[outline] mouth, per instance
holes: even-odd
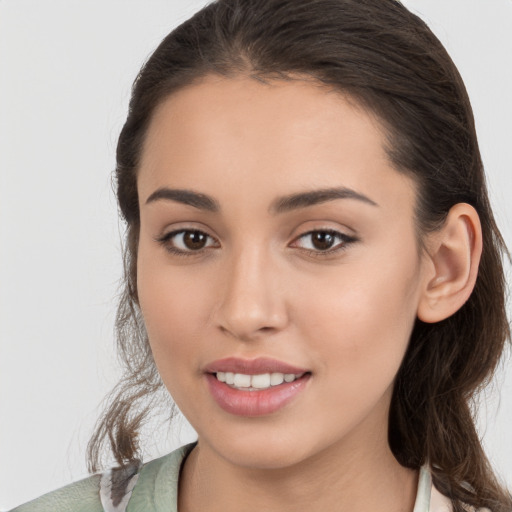
[[[261,358],[253,360],[247,360],[235,358],[228,358],[212,363],[205,368],[206,380],[210,394],[219,407],[228,413],[239,416],[248,416],[252,417],[272,414],[280,410],[297,398],[306,387],[312,375],[311,371],[293,366],[287,363],[267,358]]]
[[[282,385],[284,383],[291,383],[305,375],[305,373],[293,374],[295,373],[283,373],[279,372],[255,374],[254,375],[230,372],[220,372],[212,373],[218,381],[226,384],[233,389],[236,389],[242,391],[256,391],[263,390]]]

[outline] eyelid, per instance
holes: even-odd
[[[333,248],[329,248],[325,250],[317,249],[310,249],[298,247],[301,251],[313,256],[321,258],[331,256],[346,249],[350,245],[358,240],[357,236],[347,234],[332,228],[315,228],[301,234],[294,239],[289,246],[294,248],[297,241],[317,233],[324,233],[329,234],[340,240]],[[176,235],[188,233],[199,233],[218,243],[215,237],[203,230],[190,227],[182,227],[167,232],[153,239],[159,243],[169,252],[174,255],[183,256],[193,256],[201,254],[208,249],[212,249],[212,246],[205,246],[196,250],[190,249],[181,249],[169,244]]]
[[[177,235],[187,233],[199,233],[209,238],[209,239],[217,241],[215,238],[204,230],[190,227],[182,227],[170,231],[153,239],[159,243],[169,252],[174,255],[183,256],[191,256],[203,253],[205,250],[210,248],[212,246],[207,246],[197,250],[190,250],[180,249],[170,245],[171,240]]]
[[[348,246],[359,240],[356,236],[347,234],[332,228],[314,228],[296,237],[292,243],[294,243],[299,240],[315,233],[325,233],[330,234],[342,241],[336,244],[331,248],[324,250],[307,249],[303,248],[302,250],[315,257],[326,257],[331,256],[341,251],[347,250]]]

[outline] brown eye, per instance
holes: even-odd
[[[335,242],[336,238],[332,233],[319,231],[311,234],[311,238],[313,246],[317,249],[322,251],[327,250],[331,248]]]
[[[189,230],[181,229],[166,234],[160,238],[155,240],[161,243],[170,253],[181,255],[189,255],[194,253],[198,253],[205,249],[215,245],[215,240],[210,235],[198,230]]]
[[[297,238],[293,245],[293,246],[297,246],[313,256],[326,256],[331,255],[346,248],[351,244],[357,241],[357,238],[334,230],[315,230],[306,233]]]
[[[187,231],[183,236],[183,244],[189,249],[194,250],[198,250],[202,249],[205,245],[207,240],[207,235],[199,231]]]

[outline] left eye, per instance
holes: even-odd
[[[301,245],[302,248],[308,251],[321,253],[324,252],[332,252],[343,248],[350,243],[355,241],[355,238],[334,230],[314,230],[316,231],[311,231],[302,235],[295,240],[299,241],[301,240],[305,241]]]
[[[157,240],[170,252],[180,254],[198,252],[215,244],[213,239],[210,235],[198,230],[189,230],[181,229],[166,234]]]

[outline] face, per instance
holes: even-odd
[[[236,465],[255,468],[284,467],[335,449],[349,451],[386,444],[388,411],[393,382],[405,352],[415,319],[424,279],[422,258],[417,246],[414,219],[415,189],[410,179],[394,170],[384,151],[385,136],[377,120],[345,97],[315,83],[303,81],[261,83],[249,78],[208,77],[168,98],[155,113],[146,138],[138,178],[141,223],[137,273],[139,298],[156,364],[168,391],[198,433],[200,445]]]

